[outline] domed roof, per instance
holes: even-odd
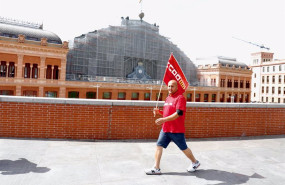
[[[18,35],[22,34],[23,35],[24,35],[26,40],[41,41],[41,38],[47,38],[47,42],[49,43],[62,44],[62,42],[60,38],[55,34],[49,31],[43,30],[41,27],[41,26],[36,27],[35,25],[30,25],[18,23],[18,24],[7,22],[0,21],[0,36],[15,38],[18,38]]]
[[[111,26],[87,33],[75,38],[69,51],[67,58],[67,74],[76,76],[83,75],[94,76],[94,78],[88,78],[92,80],[99,76],[102,77],[112,77],[120,79],[126,79],[130,80],[139,78],[148,80],[150,79],[155,81],[163,79],[166,67],[171,53],[175,56],[189,83],[194,84],[197,80],[197,71],[195,66],[193,63],[180,48],[174,44],[166,37],[159,34],[159,27],[155,24],[150,24],[142,20],[130,20],[128,16],[127,18],[121,18],[121,26]],[[147,73],[148,78],[143,78],[143,72]],[[144,70],[140,67],[136,68],[138,66],[143,66]],[[138,82],[141,83],[149,83],[147,82]],[[135,73],[137,69],[139,72]]]

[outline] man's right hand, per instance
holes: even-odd
[[[154,116],[159,115],[159,109],[158,108],[154,108],[153,111]]]

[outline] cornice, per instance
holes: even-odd
[[[46,46],[36,45],[21,43],[13,43],[6,41],[0,41],[0,51],[4,51],[8,53],[20,54],[24,54],[29,53],[29,54],[34,53],[38,56],[46,55],[47,53],[55,55],[65,55],[68,53],[68,49],[59,48]]]

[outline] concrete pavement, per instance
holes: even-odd
[[[285,184],[285,135],[279,136],[232,138],[204,139],[195,139],[187,142],[196,157],[202,164],[197,172],[193,173],[186,172],[186,169],[190,163],[181,151],[172,143],[164,152],[161,163],[162,175],[158,176],[145,175],[144,169],[152,166],[154,161],[155,141],[84,141],[50,140],[37,140],[2,138],[0,140],[0,184],[7,185],[147,185],[151,184],[155,185],[166,184],[170,185],[179,184],[217,184],[221,185],[250,184],[255,185],[260,184],[281,185]]]

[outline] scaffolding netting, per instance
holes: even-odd
[[[196,68],[192,61],[174,44],[167,38],[159,34],[159,27],[154,24],[150,24],[142,20],[131,20],[128,18],[122,18],[121,26],[109,26],[109,27],[93,31],[74,38],[74,40],[70,47],[67,60],[67,80],[101,81],[123,82],[133,80],[148,83],[162,80],[170,54],[173,53],[191,85],[197,81],[196,72]]]

